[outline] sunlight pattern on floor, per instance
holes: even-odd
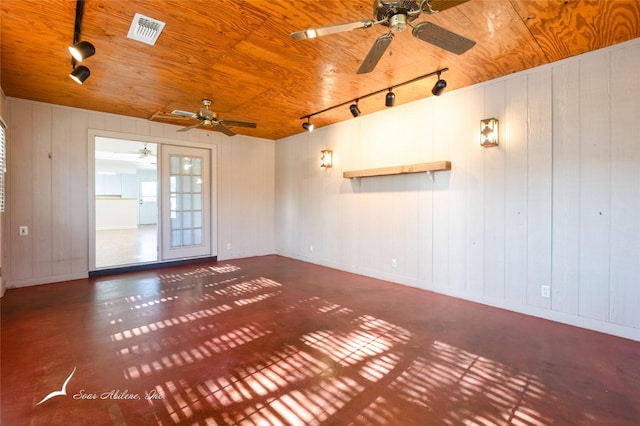
[[[543,413],[531,406],[549,397],[543,384],[534,376],[516,372],[498,362],[487,359],[436,340],[432,346],[428,357],[419,357],[413,361],[409,367],[391,383],[390,388],[396,392],[399,397],[411,403],[428,407],[448,405],[441,398],[456,402],[463,401],[471,407],[468,412],[461,412],[456,403],[456,410],[439,414],[443,424],[454,425],[469,421],[473,424],[508,424],[545,425],[550,423]],[[482,413],[478,412],[474,399],[482,399],[490,409]]]
[[[434,424],[516,424],[540,426],[548,422],[543,410],[555,398],[538,378],[443,341],[430,342],[417,356],[412,332],[406,327],[318,296],[293,298],[282,284],[262,276],[250,277],[237,268],[224,266],[216,268],[201,268],[190,273],[168,274],[161,279],[162,297],[130,297],[108,305],[111,330],[110,339],[121,363],[123,376],[133,387],[151,384],[161,399],[149,401],[154,424],[315,425],[332,422],[334,415],[344,419],[346,409],[353,424],[405,424],[415,417],[434,420]],[[254,313],[245,319],[245,312],[266,303],[262,320],[256,321]],[[206,373],[194,378],[189,375],[189,366],[208,366]],[[159,372],[173,374],[172,380],[154,381]],[[299,325],[294,329],[288,328],[289,321]]]

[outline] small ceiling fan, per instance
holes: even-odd
[[[257,128],[256,123],[243,121],[219,119],[218,114],[209,108],[213,102],[211,99],[202,99],[203,107],[201,107],[197,113],[179,110],[174,110],[170,113],[157,113],[152,116],[151,120],[157,119],[166,120],[198,120],[193,123],[176,131],[183,132],[198,127],[208,127],[214,130],[218,130],[228,136],[234,136],[236,133],[227,127],[236,127]]]
[[[147,144],[144,144],[144,147],[138,150],[137,153],[139,154],[139,158],[155,157],[156,155],[152,150],[147,147]]]
[[[294,40],[304,40],[326,35],[358,29],[370,28],[376,25],[381,25],[389,28],[389,32],[379,36],[357,71],[358,74],[369,73],[373,70],[393,40],[395,33],[403,30],[408,26],[412,27],[412,35],[421,40],[456,54],[462,54],[474,46],[476,42],[430,22],[426,21],[414,25],[413,21],[417,19],[420,14],[433,14],[459,5],[469,0],[373,0],[373,19],[368,19],[292,32],[290,37]]]

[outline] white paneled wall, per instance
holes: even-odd
[[[617,335],[640,340],[640,188],[640,44],[637,40],[454,92],[412,103],[278,141],[276,147],[276,251],[283,255],[435,291]],[[436,173],[433,181],[425,174],[390,176],[349,180],[341,178],[343,171],[450,159],[452,171]],[[491,117],[500,119],[500,146],[493,148],[479,147],[479,120]],[[330,170],[321,169],[318,162],[320,149],[333,149],[337,164]],[[551,298],[542,297],[541,286],[551,286]]]
[[[138,119],[10,98],[7,103],[8,143],[8,209],[5,220],[6,229],[3,274],[9,288],[58,281],[88,276],[88,248],[89,235],[88,162],[88,129],[108,132],[125,138],[138,136],[156,138],[178,144],[196,143],[217,145],[217,202],[218,220],[217,251],[219,260],[274,253],[274,155],[275,145],[273,141],[242,136],[226,137],[217,132],[197,130],[181,133],[176,132],[177,127]],[[18,226],[29,226],[29,236],[18,236]]]

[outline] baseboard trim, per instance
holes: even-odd
[[[79,272],[67,274],[51,276],[35,278],[14,280],[15,281],[7,281],[4,283],[8,291],[15,288],[20,288],[38,285],[49,284],[65,281],[70,281],[74,280],[87,278],[87,271],[82,271],[84,272]]]
[[[182,259],[173,261],[166,261],[154,263],[149,263],[117,267],[97,270],[93,271],[89,271],[89,278],[100,277],[111,275],[160,269],[178,266],[183,266],[207,262],[213,262],[217,261],[217,256],[212,256],[208,257],[202,257],[186,259]]]

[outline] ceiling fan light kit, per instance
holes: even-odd
[[[396,32],[403,31],[406,27],[408,23],[407,16],[403,14],[394,14],[396,15],[392,15],[389,19],[389,27],[391,32]]]

